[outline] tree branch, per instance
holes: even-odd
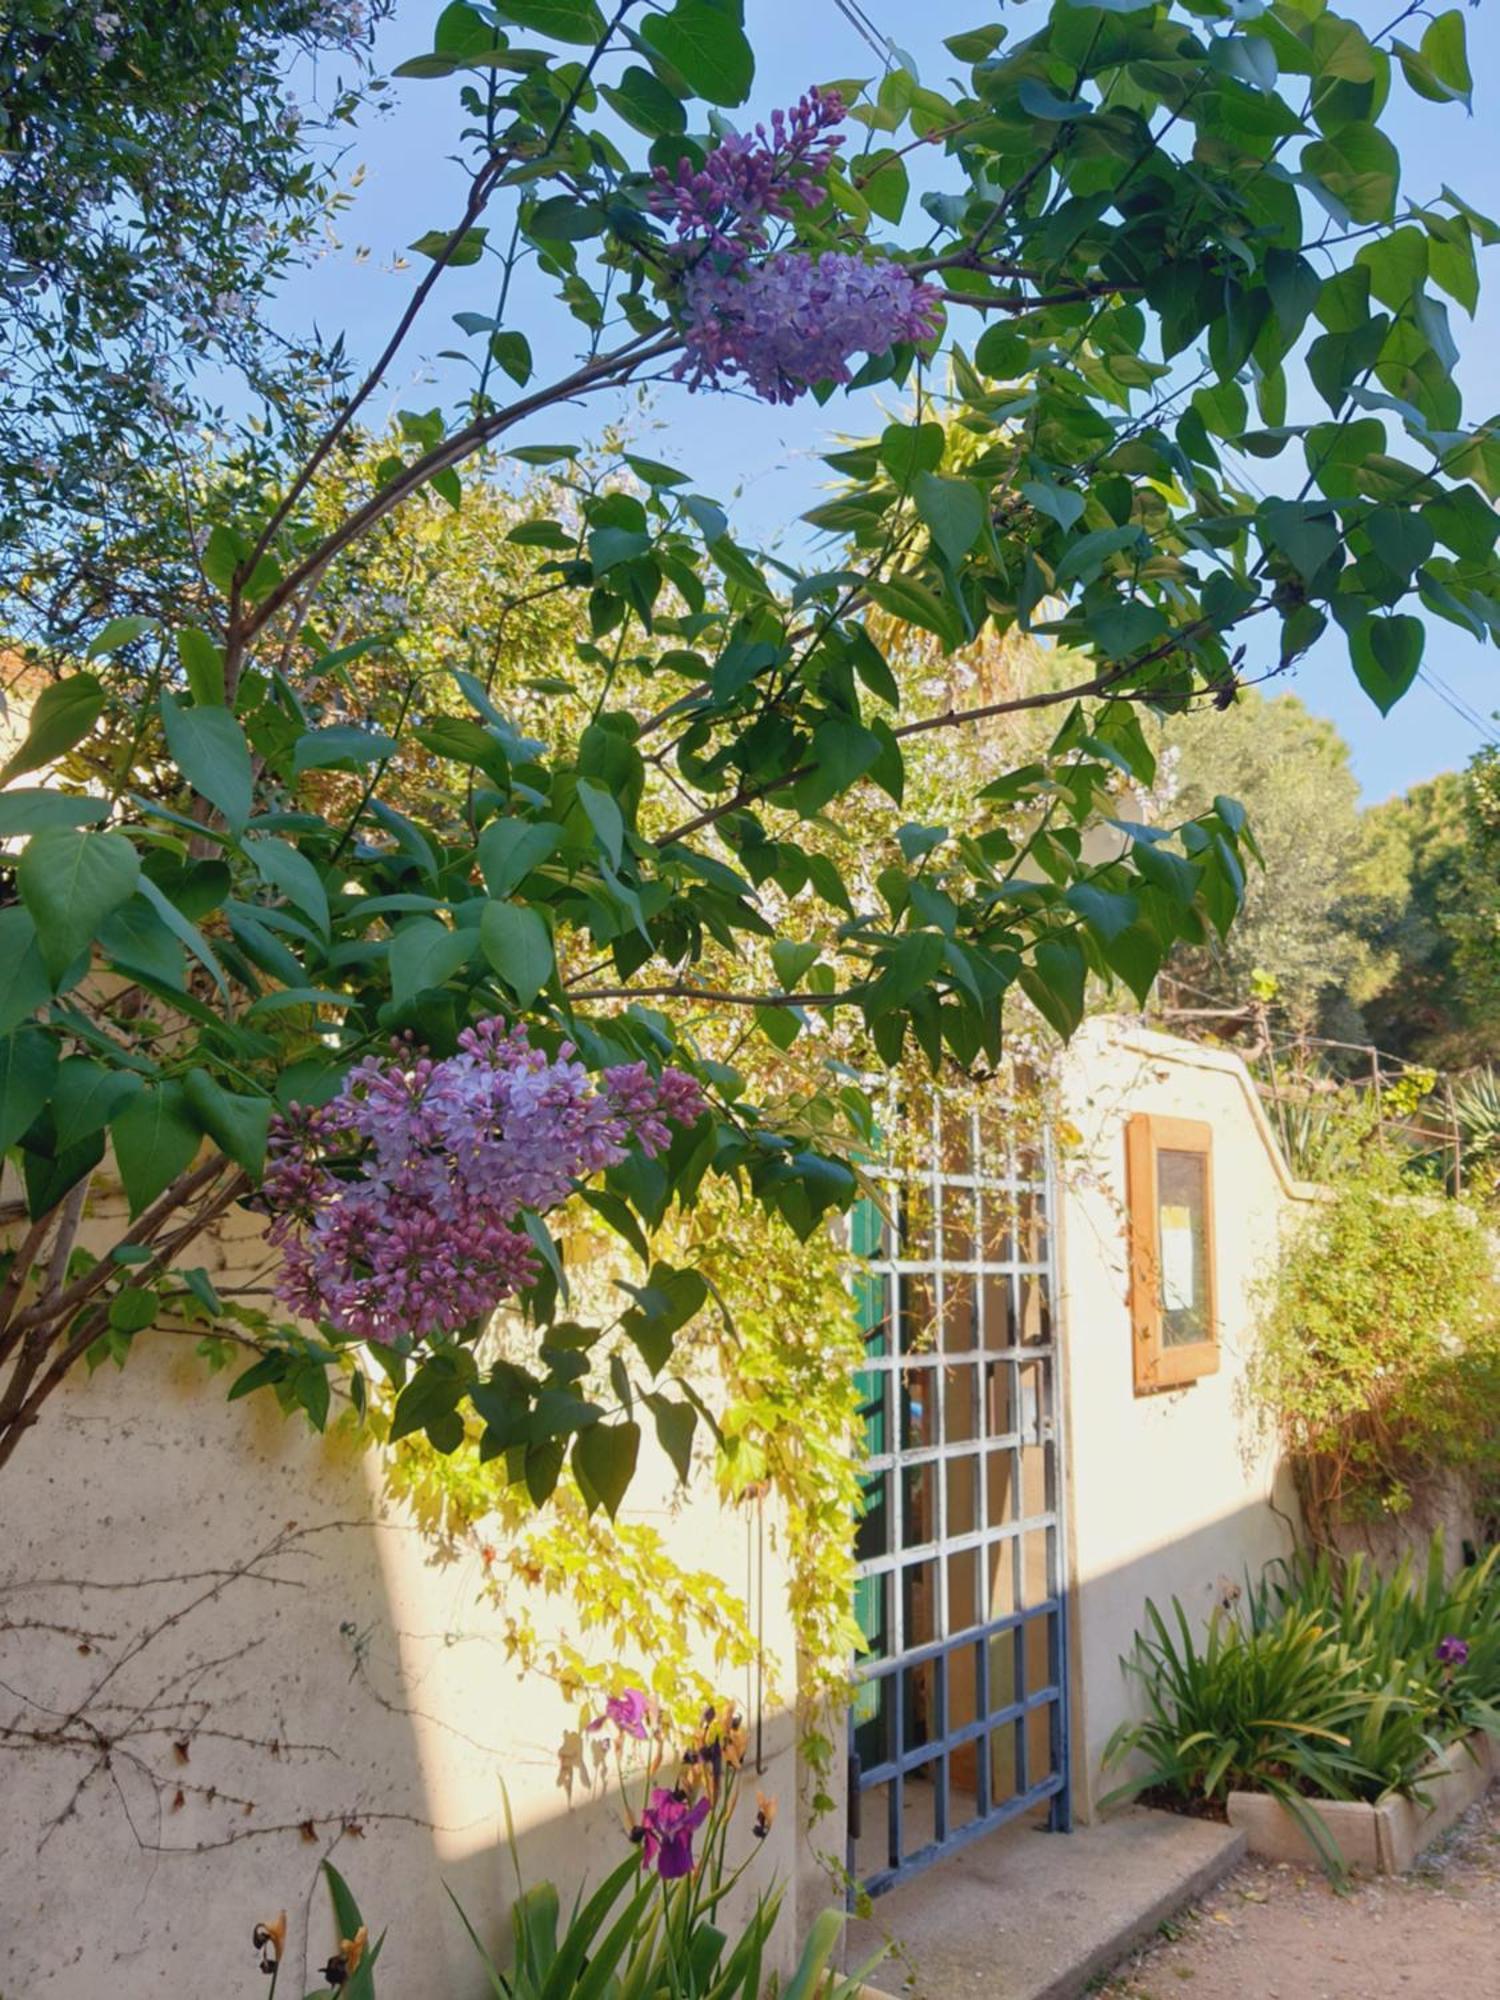
[[[640,367],[672,352],[682,344],[679,333],[642,335],[546,388],[471,423],[431,449],[352,512],[311,554],[289,572],[242,623],[241,643],[253,638],[307,583],[317,578],[335,556],[429,481],[438,472],[461,463],[505,431],[537,412],[603,387],[618,386]]]

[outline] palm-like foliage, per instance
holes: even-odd
[[[1491,1065],[1454,1083],[1452,1093],[1453,1111],[1467,1151],[1488,1156],[1500,1151],[1500,1076]]]
[[[1141,1684],[1147,1713],[1117,1730],[1106,1751],[1106,1764],[1136,1757],[1138,1770],[1104,1802],[1117,1803],[1154,1790],[1186,1803],[1220,1803],[1235,1789],[1270,1793],[1292,1812],[1335,1874],[1341,1859],[1309,1800],[1376,1800],[1396,1792],[1422,1798],[1423,1771],[1446,1746],[1480,1728],[1500,1738],[1500,1549],[1448,1579],[1441,1535],[1435,1536],[1420,1574],[1409,1558],[1384,1577],[1356,1556],[1340,1569],[1325,1555],[1276,1565],[1246,1595],[1243,1609],[1217,1611],[1203,1630],[1174,1598],[1169,1619],[1148,1601],[1145,1626],[1125,1667]]]

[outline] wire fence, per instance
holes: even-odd
[[[1408,1060],[1374,1044],[1306,1034],[1278,1035],[1272,1002],[1254,998],[1235,1008],[1213,1003],[1213,997],[1174,978],[1166,991],[1205,1004],[1183,1005],[1162,996],[1153,1012],[1164,1026],[1229,1042],[1245,1061],[1290,1166],[1310,1178],[1319,1178],[1354,1159],[1366,1143],[1386,1144],[1411,1155],[1411,1165],[1457,1198],[1464,1193],[1471,1163],[1487,1146],[1466,1133],[1461,1101],[1466,1083],[1489,1074],[1484,1068],[1450,1073]]]

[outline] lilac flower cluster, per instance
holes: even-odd
[[[670,1143],[672,1125],[696,1121],[703,1101],[695,1079],[670,1067],[657,1077],[642,1063],[614,1066],[591,1078],[566,1043],[554,1060],[529,1045],[525,1029],[492,1017],[463,1032],[458,1054],[440,1062],[400,1046],[390,1061],[369,1057],[352,1069],[340,1094],[323,1108],[297,1106],[273,1125],[263,1197],[273,1217],[271,1239],[284,1253],[276,1291],[286,1308],[355,1338],[382,1341],[454,1330],[485,1314],[537,1277],[536,1252],[521,1223],[523,1211],[543,1212],[564,1200],[578,1181],[620,1161],[632,1138],[651,1156]]]
[[[847,383],[854,354],[886,352],[897,341],[929,339],[938,329],[937,296],[890,259],[867,262],[856,254],[828,251],[818,254],[772,248],[771,220],[791,220],[821,199],[822,181],[842,140],[828,130],[845,115],[839,94],[813,90],[788,113],[778,111],[751,135],[730,134],[708,152],[701,169],[683,158],[674,173],[658,166],[650,204],[675,230],[686,343],[674,373],[692,388],[717,387],[738,377],[761,399],[789,404],[817,382]]]
[[[770,131],[760,124],[752,134],[730,133],[709,151],[700,169],[687,158],[679,160],[675,173],[658,165],[649,199],[654,212],[673,223],[679,245],[693,253],[710,252],[741,265],[753,252],[767,248],[767,226],[770,218],[792,219],[800,208],[815,206],[822,195],[821,181],[843,140],[825,135],[844,117],[845,107],[837,93],[813,89],[788,113],[773,111]]]
[[[939,304],[930,290],[889,259],[868,263],[855,256],[830,251],[817,255],[785,251],[745,270],[720,270],[708,259],[686,275],[681,292],[688,311],[686,351],[675,372],[695,388],[739,377],[763,400],[789,404],[817,382],[846,383],[852,378],[851,357],[864,353],[882,354],[898,341],[922,341],[937,332]]]

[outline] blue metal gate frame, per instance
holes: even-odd
[[[856,1606],[869,1649],[858,1663],[850,1723],[850,1880],[875,1895],[968,1841],[1046,1802],[1053,1831],[1071,1827],[1063,1402],[1055,1292],[1055,1172],[1050,1133],[1031,1146],[1007,1131],[1003,1111],[951,1110],[937,1099],[911,1165],[880,1168],[889,1214],[868,1200],[855,1212],[851,1247],[866,1261],[856,1281],[868,1356],[863,1373],[865,1510],[858,1525]],[[931,1336],[916,1322],[923,1304],[931,1307]]]

